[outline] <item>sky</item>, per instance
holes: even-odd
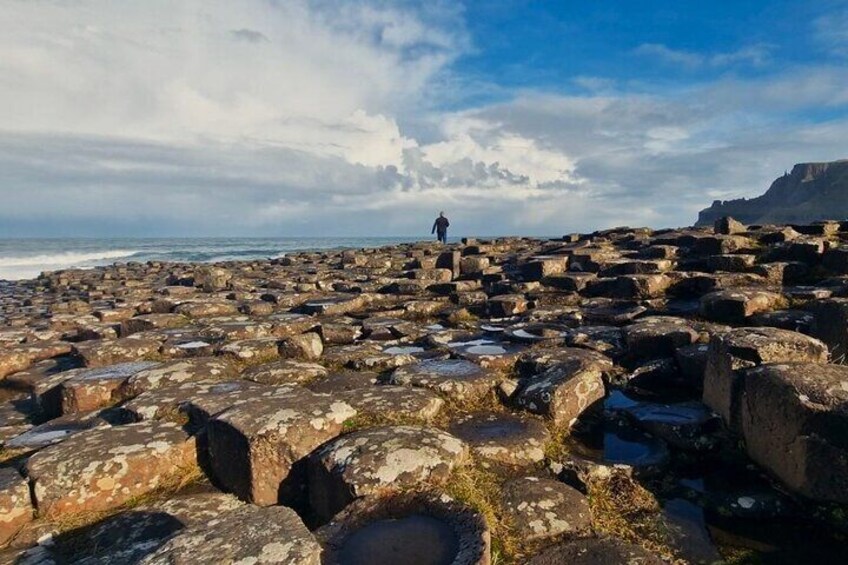
[[[795,163],[848,158],[848,0],[737,0],[729,3],[680,0],[547,0],[124,0],[0,0],[0,237],[141,236],[383,236],[428,234],[434,217],[444,209],[455,235],[557,235],[623,225],[665,227],[690,225],[712,200],[757,196]]]

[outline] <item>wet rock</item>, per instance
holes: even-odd
[[[309,460],[309,496],[311,507],[318,517],[327,520],[349,503],[356,498],[377,493],[386,489],[418,485],[422,483],[437,484],[445,482],[454,468],[468,457],[468,448],[462,441],[447,433],[436,429],[413,426],[388,426],[361,430],[341,437],[318,450]]]
[[[250,368],[242,374],[242,378],[258,383],[268,385],[305,384],[328,375],[328,370],[319,364],[289,359],[280,360]]]
[[[570,486],[555,480],[533,477],[524,477],[507,482],[502,489],[501,498],[505,513],[519,536],[524,540],[532,541],[560,536],[577,537],[584,537],[591,534],[592,529],[590,508],[586,496]]]
[[[185,472],[197,464],[194,440],[176,425],[168,423],[140,423],[117,427],[92,429],[76,434],[60,444],[49,446],[34,454],[26,463],[27,474],[33,485],[33,493],[40,516],[53,517],[85,511],[106,510],[119,506],[133,497],[146,493],[162,485],[170,478]]]
[[[662,439],[672,446],[686,451],[704,451],[712,449],[717,446],[717,439],[714,434],[719,430],[719,417],[699,402],[681,402],[670,404],[641,403],[623,410],[637,426],[651,434]]]
[[[262,508],[249,505],[244,505],[182,530],[168,541],[154,553],[141,560],[139,565],[188,565],[196,563],[284,563],[294,565],[319,565],[321,548],[295,512],[289,508],[281,506]]]
[[[741,426],[748,454],[794,491],[814,499],[842,503],[848,502],[848,437],[845,432],[848,428],[848,367],[837,365],[805,364],[799,363],[787,364],[781,363],[763,365],[747,372],[744,377],[744,400],[741,404]]]
[[[0,545],[5,545],[24,525],[33,519],[33,513],[28,482],[12,467],[0,468]]]
[[[516,466],[526,465],[538,462],[544,459],[544,447],[550,436],[545,426],[537,420],[505,413],[484,413],[471,414],[458,419],[447,428],[452,434],[468,444],[474,453],[484,461]]]
[[[32,427],[23,433],[14,437],[5,443],[6,449],[34,451],[50,445],[62,442],[73,435],[86,430],[97,428],[108,427],[109,423],[101,415],[99,411],[80,414],[72,414],[55,418],[37,426]]]
[[[646,565],[663,565],[663,560],[652,553],[636,545],[631,544],[612,538],[594,538],[563,543],[549,547],[528,561],[526,565],[558,565],[566,563],[576,565],[606,565],[614,563]]]
[[[740,432],[740,414],[744,371],[760,364],[779,362],[803,362],[826,363],[828,358],[827,347],[820,341],[802,334],[774,328],[739,328],[726,333],[713,336],[710,342],[704,379],[703,402],[720,415],[728,427],[735,432]]]
[[[483,516],[472,509],[446,496],[435,493],[407,492],[360,498],[349,505],[330,522],[315,532],[325,551],[322,557],[324,564],[369,565],[379,563],[404,563],[412,565],[434,565],[448,563],[455,565],[487,565],[490,561],[490,532]]]
[[[359,415],[366,417],[376,417],[393,418],[402,417],[425,421],[429,420],[435,417],[444,405],[444,401],[436,394],[428,390],[417,388],[393,386],[371,386],[367,388],[358,388],[348,391],[335,393],[337,397],[351,405]]]
[[[288,485],[282,484],[288,479],[293,466],[321,444],[339,434],[345,421],[357,414],[348,403],[298,387],[278,387],[271,394],[246,400],[214,416],[208,423],[208,436],[211,465],[217,481],[242,499],[262,506],[276,504],[287,495]]]
[[[480,398],[486,394],[494,387],[498,380],[497,376],[470,361],[453,359],[445,360],[427,360],[395,370],[388,379],[388,384],[410,386],[427,388],[454,399],[467,399]]]

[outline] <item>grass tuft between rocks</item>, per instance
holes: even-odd
[[[590,477],[587,482],[588,498],[591,510],[593,526],[597,533],[608,535],[639,545],[671,562],[678,562],[669,545],[669,532],[661,516],[659,503],[652,493],[647,490],[625,473],[612,469],[609,476]]]

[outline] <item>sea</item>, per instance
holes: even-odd
[[[279,258],[291,252],[317,250],[375,247],[421,240],[410,237],[364,237],[262,238],[66,238],[62,239],[20,238],[0,239],[0,280],[17,280],[35,278],[42,272],[73,268],[87,268],[129,261],[209,262]]]

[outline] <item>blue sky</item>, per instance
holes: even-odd
[[[458,234],[555,234],[621,225],[684,226],[714,199],[757,195],[794,162],[848,158],[848,0],[703,2],[650,0],[589,2],[512,0],[402,2],[383,0],[204,0],[126,2],[0,0],[0,223],[0,236],[315,235],[424,235],[438,209],[446,209]]]

